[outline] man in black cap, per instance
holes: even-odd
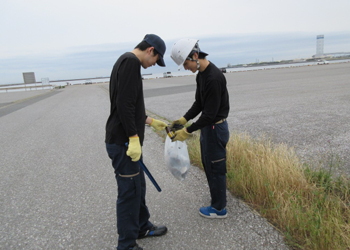
[[[143,250],[136,244],[136,239],[147,237],[160,236],[166,234],[167,230],[166,226],[155,226],[149,221],[150,215],[145,202],[146,186],[144,174],[138,162],[142,157],[141,148],[144,140],[145,124],[148,124],[157,130],[163,130],[167,125],[166,123],[146,116],[143,93],[143,85],[141,73],[141,66],[146,69],[157,64],[163,67],[165,66],[163,58],[166,48],[164,41],[159,36],[152,34],[147,34],[142,41],[130,52],[125,53],[119,57],[113,68],[110,79],[109,91],[110,95],[110,115],[107,121],[105,142],[108,155],[112,161],[113,166],[118,187],[118,195],[116,207],[117,211],[117,227],[119,236],[117,250]]]

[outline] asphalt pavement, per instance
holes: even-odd
[[[12,94],[0,93],[0,142],[2,153],[0,160],[0,249],[114,249],[117,243],[115,205],[117,187],[112,167],[104,146],[104,126],[109,113],[108,84],[87,85],[71,86],[58,90]],[[350,63],[307,67],[232,73],[226,73],[230,95],[231,110],[228,119],[230,131],[247,132],[255,138],[267,133],[275,143],[285,143],[296,148],[297,152],[304,157],[317,155],[330,149],[341,157],[346,163],[342,169],[337,169],[338,173],[350,173],[347,163],[350,141],[350,115],[349,111],[350,93]],[[193,166],[185,181],[177,181],[165,167],[163,154],[164,150],[163,140],[147,126],[143,150],[144,162],[162,188],[160,193],[147,181],[147,202],[151,215],[151,220],[156,224],[165,224],[169,230],[168,234],[159,238],[138,240],[139,244],[147,250],[180,249],[287,249],[282,234],[245,204],[228,193],[228,218],[223,220],[210,220],[199,216],[198,209],[204,205],[209,205],[209,191],[203,170]],[[169,121],[180,118],[193,102],[195,86],[194,76],[144,80],[145,104],[150,114]]]
[[[108,94],[106,90],[107,85],[87,85],[83,86],[70,86],[64,89],[47,92],[48,98],[41,98],[35,93],[30,104],[0,117],[1,136],[0,143],[2,149],[0,183],[0,249],[115,249],[117,242],[115,201],[117,194],[117,187],[112,167],[104,146],[104,127],[109,111]],[[137,242],[146,249],[159,250],[202,249],[286,249],[282,235],[272,226],[242,202],[228,194],[228,218],[223,220],[212,220],[201,217],[198,212],[199,208],[204,205],[209,205],[209,192],[206,179],[202,170],[192,166],[186,180],[181,182],[174,178],[166,168],[164,162],[164,142],[151,128],[147,127],[145,144],[143,148],[144,162],[163,190],[159,193],[147,179],[147,202],[151,215],[151,221],[156,224],[165,224],[169,230],[167,235],[153,239],[142,239]],[[19,100],[10,100],[3,110],[22,102]]]

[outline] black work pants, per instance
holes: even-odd
[[[126,155],[127,148],[124,146],[113,144],[106,144],[106,147],[108,155],[112,161],[113,169],[114,167],[115,176],[118,186],[118,195],[116,204],[117,216],[117,227],[119,236],[117,250],[123,250],[136,243],[139,232],[144,232],[148,230],[153,226],[151,222],[149,222],[150,215],[145,201],[146,185],[144,173],[138,162],[133,162],[130,157]]]
[[[211,206],[218,210],[221,210],[226,207],[226,174],[227,170],[226,165],[226,146],[228,142],[229,138],[229,133],[227,121],[224,122],[207,126],[201,129],[200,143],[201,147],[201,153],[202,161],[208,182],[210,190],[211,198]]]

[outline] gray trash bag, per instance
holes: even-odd
[[[168,135],[166,137],[164,154],[166,165],[167,167],[175,178],[181,181],[185,179],[187,174],[188,174],[190,167],[190,161],[186,142],[185,142],[178,141],[172,142]]]

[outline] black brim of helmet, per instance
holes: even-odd
[[[199,54],[203,54],[205,57],[209,55],[208,54],[200,50],[199,53]]]

